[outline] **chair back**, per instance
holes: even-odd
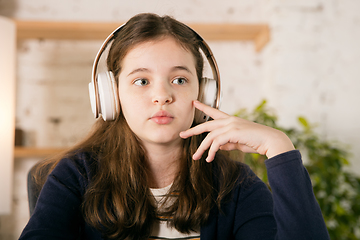
[[[51,166],[51,164],[48,165],[44,167],[45,168],[41,171],[36,171],[36,169],[41,162],[40,162],[36,164],[29,170],[27,178],[27,187],[28,199],[30,216],[31,216],[35,208],[37,200],[40,194],[42,187],[43,186],[38,185],[35,180],[36,174],[47,174],[49,169]]]

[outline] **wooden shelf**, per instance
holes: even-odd
[[[66,148],[39,148],[21,147],[15,147],[14,152],[14,157],[17,158],[44,158],[49,157],[53,155],[55,155],[61,152],[66,150]]]
[[[33,38],[46,39],[61,39],[84,40],[103,40],[115,29],[123,23],[75,22],[42,22],[24,21],[16,20],[17,28],[17,39],[29,39]],[[201,35],[206,40],[218,40],[225,41],[223,40],[238,41],[254,41],[256,51],[260,51],[268,42],[270,39],[270,31],[268,25],[262,24],[187,24]]]

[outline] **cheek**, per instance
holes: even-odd
[[[191,115],[193,119],[194,116],[195,110],[194,104],[193,106],[193,101],[197,100],[198,98],[199,92],[199,88],[197,83],[196,88],[195,86],[191,92],[190,91],[186,99],[188,100],[189,111],[191,111]]]
[[[184,120],[186,119],[186,124],[190,124],[191,125],[194,119],[195,112],[195,108],[193,104],[193,101],[197,99],[197,94],[192,94],[188,96],[187,97],[183,104],[183,109],[182,111],[184,112],[183,115],[186,116]]]
[[[122,93],[122,95],[119,94],[120,105],[122,113],[127,122],[131,122],[132,115],[133,115],[135,110],[136,104],[128,97],[132,97],[130,96],[125,95],[127,94]]]

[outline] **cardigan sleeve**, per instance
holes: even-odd
[[[321,240],[330,239],[320,208],[314,195],[311,182],[307,171],[302,163],[300,151],[294,150],[289,152],[278,155],[265,161],[268,173],[268,177],[273,196],[274,206],[274,216],[276,220],[277,228],[277,232],[276,239],[282,240],[287,239],[297,240],[308,239]]]
[[[238,199],[234,199],[235,206],[227,205],[228,216],[231,216],[231,212],[235,212],[234,217],[234,227],[233,231],[234,239],[267,240],[305,240],[326,240],[330,239],[327,230],[320,208],[315,198],[308,173],[302,163],[300,152],[296,150],[281,154],[269,159],[265,163],[267,168],[269,181],[271,189],[271,193],[263,183],[249,170],[249,174],[246,181],[242,183],[240,188],[235,189],[235,195]],[[231,220],[226,223],[226,219],[223,219],[218,223],[219,229],[225,229],[224,223],[229,226]]]
[[[28,223],[24,229],[19,239],[22,240],[28,239],[35,240],[46,240],[50,239],[59,240],[65,240],[79,239],[80,229],[85,225],[80,211],[80,207],[82,202],[82,197],[87,184],[87,172],[84,165],[78,164],[84,159],[72,159],[64,158],[59,163],[48,177],[41,191],[33,213]]]

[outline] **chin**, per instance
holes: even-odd
[[[170,145],[174,143],[179,142],[180,143],[182,139],[179,137],[179,133],[175,134],[168,135],[164,134],[157,134],[153,136],[149,139],[149,141],[155,144],[164,145]]]

